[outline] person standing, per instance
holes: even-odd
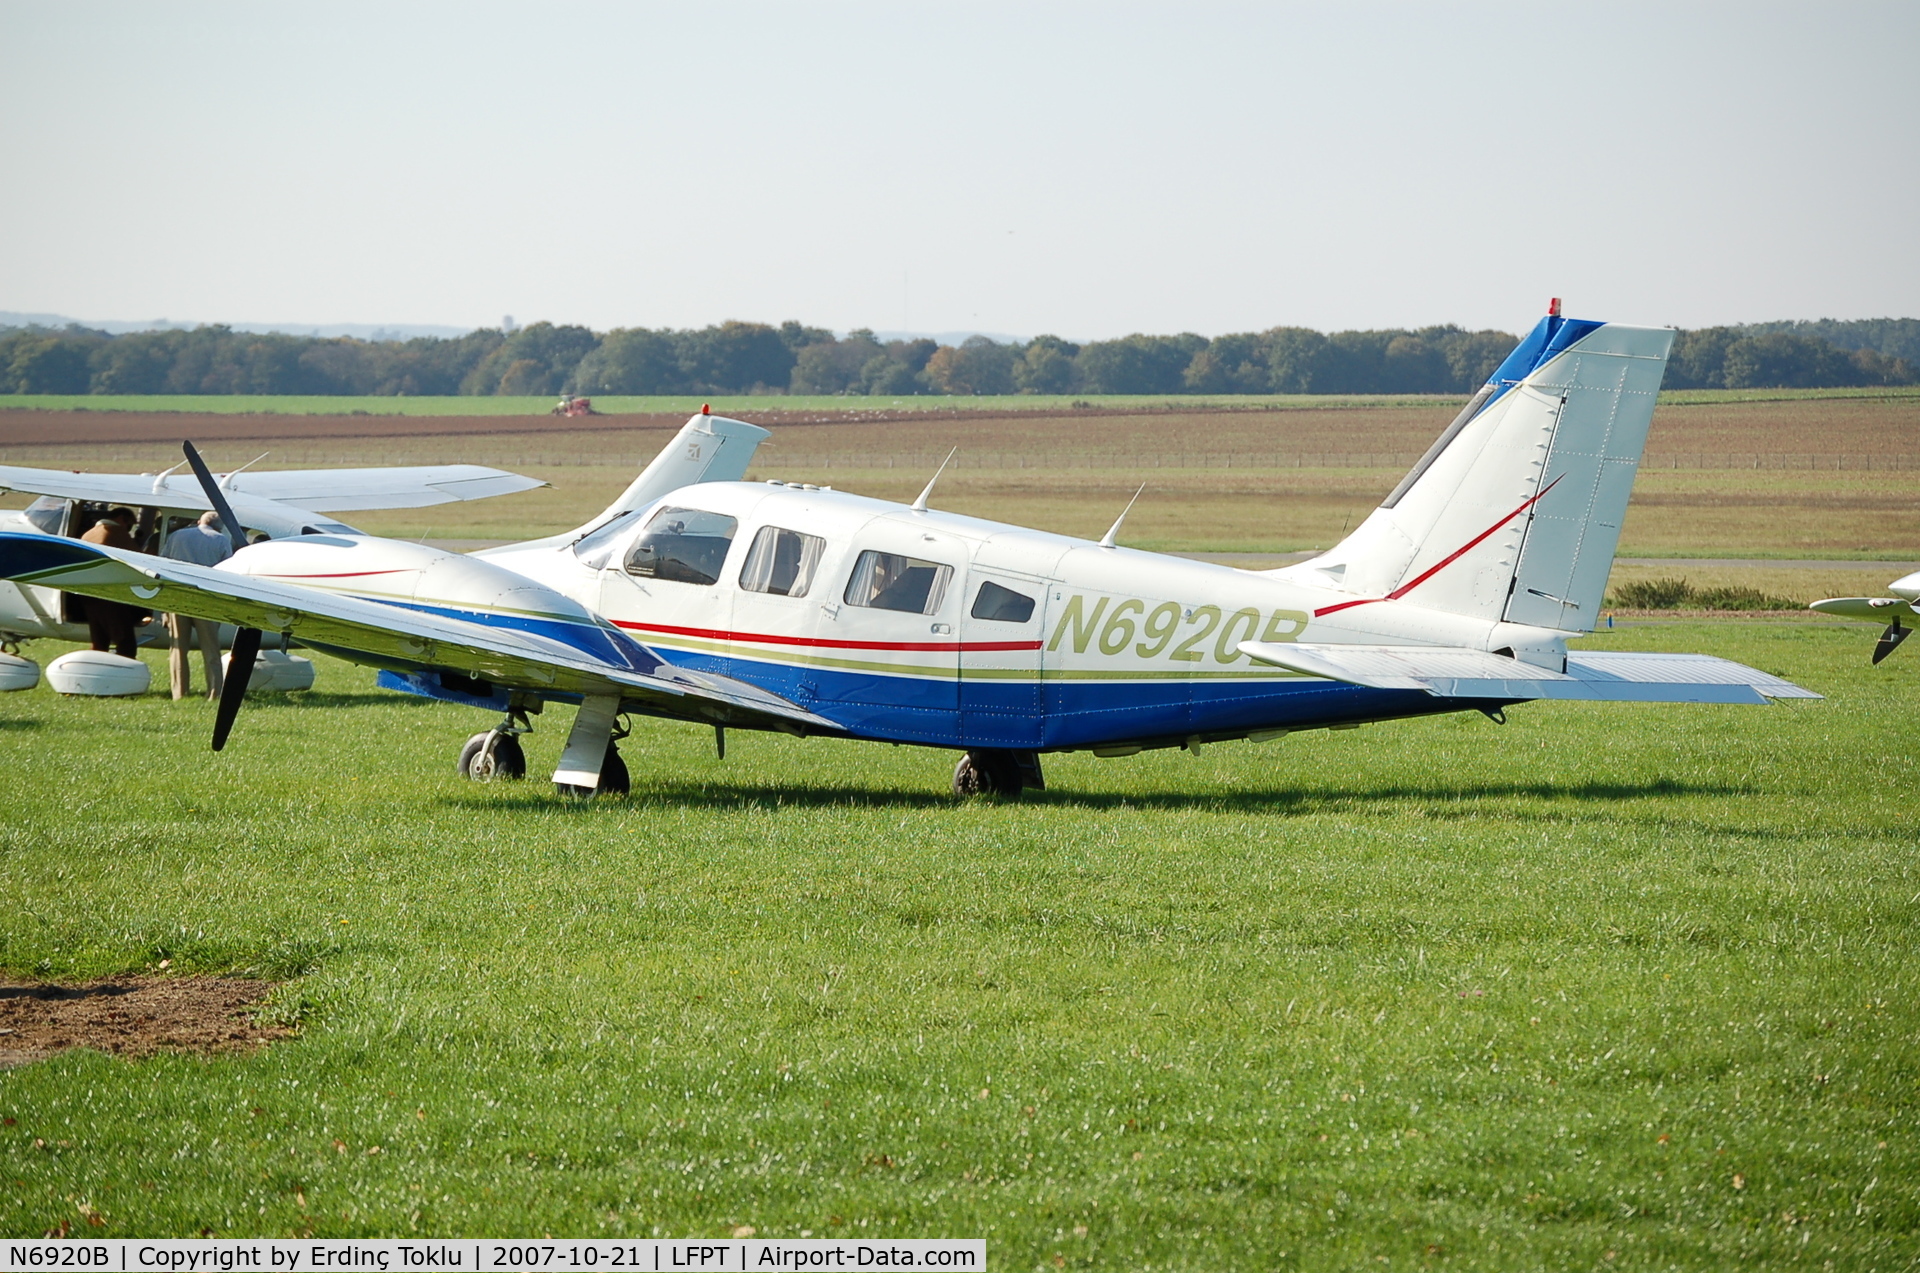
[[[134,630],[135,619],[141,612],[131,605],[97,598],[87,598],[84,603],[92,650],[113,652],[128,659],[137,657],[137,642]],[[130,508],[114,507],[81,536],[81,542],[134,552],[142,551],[131,533],[136,517]]]
[[[192,694],[188,639],[196,640],[200,648],[209,698],[218,700],[224,683],[217,623],[180,614],[167,614],[167,623],[171,647],[169,660],[172,697],[178,701]],[[174,531],[166,540],[161,554],[167,558],[210,567],[227,559],[234,551],[217,513],[209,511],[202,514],[196,524]]]

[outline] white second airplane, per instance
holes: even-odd
[[[1887,588],[1894,596],[1879,598],[1860,597],[1827,599],[1812,603],[1810,609],[1824,613],[1888,623],[1872,651],[1871,662],[1877,665],[1897,648],[1920,623],[1920,571],[1893,581]]]
[[[475,465],[400,466],[358,469],[246,471],[246,466],[216,476],[215,483],[244,527],[275,537],[327,530],[360,533],[321,514],[347,511],[427,507],[520,492],[546,485],[542,480]],[[0,465],[0,490],[38,496],[26,510],[0,511],[0,531],[77,538],[112,506],[135,508],[142,519],[137,532],[155,546],[214,507],[195,476],[179,474],[184,462],[158,475],[89,473]],[[90,630],[57,589],[0,581],[0,646],[10,649],[37,637],[86,642]],[[156,623],[141,633],[143,643],[161,633]]]
[[[805,484],[739,481],[765,429],[708,414],[697,415],[610,508],[575,532],[468,556],[326,528],[245,547],[211,570],[38,535],[0,535],[0,577],[235,623],[255,642],[263,629],[377,668],[387,687],[500,712],[500,724],[467,740],[460,768],[476,778],[524,773],[517,737],[546,701],[579,703],[554,781],[564,793],[626,789],[628,773],[615,745],[623,712],[673,717],[727,727],[915,744],[959,751],[955,790],[1012,795],[1042,785],[1041,754],[1084,749],[1106,756],[1465,710],[1489,713],[1532,699],[1755,704],[1817,695],[1736,662],[1696,655],[1568,652],[1567,640],[1594,627],[1674,333],[1549,316],[1534,328],[1376,511],[1335,549],[1300,565],[1257,573],[1116,547],[1117,526],[1099,543],[930,510],[930,487],[910,507]],[[244,677],[230,677],[214,731],[218,750],[244,694]]]

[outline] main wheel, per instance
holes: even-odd
[[[474,781],[515,780],[525,777],[527,758],[514,735],[488,731],[471,736],[460,753],[458,769],[462,776]],[[491,749],[486,746],[490,737],[494,740]]]
[[[616,744],[610,742],[602,766],[598,791],[604,794],[626,795],[630,793],[630,776],[626,765],[619,753]]]
[[[956,765],[953,777],[953,789],[956,795],[966,798],[988,795],[1017,800],[1023,789],[1021,770],[1010,753],[996,750],[982,750],[967,752]]]

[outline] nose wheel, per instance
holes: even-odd
[[[474,735],[468,739],[459,756],[458,769],[461,775],[473,781],[486,782],[524,779],[527,767],[526,757],[515,735],[501,728]]]
[[[460,753],[457,767],[460,774],[469,780],[481,782],[523,779],[527,770],[526,756],[518,740],[519,735],[531,732],[532,727],[525,711],[513,709],[501,723],[490,730],[474,735],[467,740]]]
[[[1036,753],[994,749],[968,751],[955,766],[952,790],[960,797],[992,796],[1004,799],[1018,799],[1025,788],[1045,790],[1044,776]]]

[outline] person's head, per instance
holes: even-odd
[[[198,525],[203,528],[214,531],[222,531],[222,523],[217,512],[209,510],[201,514],[198,520]]]
[[[124,528],[130,528],[134,525],[136,518],[132,509],[127,507],[114,507],[105,514],[102,520],[115,521]]]

